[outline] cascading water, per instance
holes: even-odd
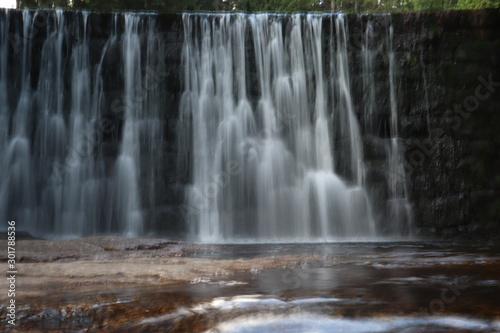
[[[1,86],[4,90],[1,93],[4,101],[9,101],[9,88],[13,83],[18,88],[15,94],[16,102],[10,105],[4,102],[2,104],[2,141],[1,150],[3,176],[0,185],[0,216],[4,221],[12,215],[28,222],[29,227],[33,227],[33,222],[36,215],[34,192],[35,184],[29,135],[31,131],[32,122],[30,113],[32,93],[30,85],[29,62],[31,48],[29,39],[24,40],[22,45],[14,45],[17,55],[21,60],[21,65],[18,69],[19,75],[16,82],[9,82],[7,67],[8,62],[9,29],[8,25],[4,23],[2,27],[3,32],[1,49],[2,59],[1,65],[2,69]],[[22,27],[21,33],[28,36],[32,33],[30,24]],[[29,12],[23,12],[23,20],[30,21],[32,18]],[[10,11],[5,11],[4,22],[8,22]]]
[[[409,231],[411,224],[411,207],[406,196],[405,173],[400,139],[398,135],[398,95],[396,85],[397,78],[395,52],[393,48],[393,29],[389,15],[383,22],[383,29],[376,31],[374,22],[369,18],[362,28],[363,36],[360,55],[361,55],[363,92],[363,99],[365,127],[366,136],[378,142],[382,141],[386,156],[384,165],[386,171],[384,172],[387,184],[386,220],[385,234],[399,235]],[[384,89],[377,88],[377,80],[376,75],[380,75],[378,68],[384,56],[387,62],[387,70],[383,75],[387,83]],[[378,101],[385,98],[389,101],[387,107],[388,111],[382,110]],[[380,114],[385,116],[386,122],[380,122]],[[380,132],[386,133],[380,137]],[[380,43],[381,38],[384,42]],[[382,53],[381,49],[386,51]]]
[[[398,234],[405,232],[409,232],[409,228],[411,224],[411,207],[406,196],[407,191],[405,181],[405,173],[404,166],[401,155],[401,145],[399,141],[398,128],[398,108],[396,87],[396,83],[397,73],[396,75],[395,53],[393,47],[393,27],[389,24],[388,33],[388,39],[389,49],[388,53],[389,65],[390,106],[391,118],[390,126],[391,132],[391,142],[389,154],[389,198],[388,203],[389,219],[392,223],[391,228],[393,233]]]
[[[183,14],[182,64],[183,90],[168,91],[169,104],[165,93],[167,66],[169,37],[159,30],[164,21],[153,14],[104,14],[58,11],[0,10],[0,98],[5,102],[0,105],[0,150],[2,173],[0,177],[0,219],[17,221],[20,228],[38,235],[61,236],[115,233],[133,236],[160,231],[170,235],[170,225],[187,225],[193,238],[203,241],[324,241],[340,238],[372,238],[381,234],[401,234],[410,217],[401,161],[402,149],[398,138],[397,101],[397,71],[390,20],[382,16],[383,30],[369,22],[362,34],[362,52],[352,51],[348,20],[345,15],[207,14]],[[384,142],[387,151],[384,162],[385,196],[373,192],[373,164],[367,163],[363,151],[370,136]],[[189,185],[172,173],[176,163],[190,171]],[[390,135],[383,137],[377,131],[380,115],[386,113]],[[377,102],[381,93],[385,94],[388,105],[385,113]],[[173,152],[172,135],[176,128],[177,152]],[[185,188],[186,200],[181,204],[179,188]],[[384,85],[378,84],[381,71],[385,73]],[[387,66],[379,65],[386,56]]]
[[[140,210],[140,198],[138,194],[138,181],[140,149],[138,139],[140,122],[138,118],[140,117],[140,109],[133,105],[134,89],[138,82],[142,82],[140,63],[140,42],[138,33],[140,17],[128,14],[125,17],[125,33],[122,44],[124,57],[124,78],[125,86],[124,93],[125,103],[124,108],[125,118],[125,122],[120,154],[117,161],[116,168],[117,202],[117,212],[121,213],[118,218],[125,223],[127,234],[133,236],[142,233],[142,218]]]
[[[162,144],[160,108],[165,107],[157,85],[151,84],[161,72],[159,39],[155,25],[155,17],[136,14],[113,15],[110,34],[98,50],[91,44],[89,18],[90,12],[37,11],[22,11],[22,27],[9,26],[9,15],[18,11],[2,11],[0,45],[0,92],[3,102],[0,111],[1,122],[0,149],[3,173],[0,179],[0,215],[3,219],[17,220],[20,228],[42,235],[83,235],[104,232],[123,233],[130,236],[140,235],[143,231],[141,192],[147,193],[144,204],[155,203],[155,188],[152,183],[159,184],[157,150]],[[13,63],[14,82],[7,73],[8,56],[20,58]],[[38,79],[31,77],[33,64],[37,64],[39,58]],[[35,54],[33,43],[42,41],[40,54]],[[115,77],[109,77],[102,67],[105,62],[107,71],[115,71]],[[119,57],[115,67],[109,64],[112,57]],[[142,169],[141,161],[147,166]],[[124,28],[120,30],[120,21]]]
[[[192,134],[193,183],[189,189],[185,213],[191,222],[193,235],[203,241],[233,240],[251,238],[261,241],[299,241],[326,240],[338,237],[375,237],[376,231],[369,201],[364,189],[364,166],[361,135],[352,100],[347,49],[348,43],[347,25],[343,15],[334,17],[334,30],[329,41],[334,44],[330,70],[334,77],[329,88],[328,69],[324,60],[325,42],[323,28],[325,15],[294,15],[290,17],[268,14],[246,15],[196,15],[184,14],[185,41],[183,53],[185,88],[181,104],[181,120],[185,130]]]
[[[376,41],[373,23],[370,19],[364,28],[364,36],[361,47],[361,56],[363,79],[363,107],[366,131],[369,133],[373,133],[377,131],[377,124],[374,118],[377,112],[375,81],[375,72],[377,50],[373,49],[373,45]]]

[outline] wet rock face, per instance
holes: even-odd
[[[414,223],[420,233],[442,236],[477,235],[488,238],[495,235],[500,228],[500,160],[499,156],[500,138],[500,10],[479,10],[430,13],[391,14],[394,31],[394,47],[398,69],[396,80],[398,99],[399,135],[405,147],[404,162],[408,194],[413,207]],[[183,28],[181,15],[160,15],[156,18],[163,45],[161,57],[166,65],[162,87],[168,107],[163,120],[164,145],[161,152],[165,180],[154,207],[146,213],[147,230],[182,238],[187,229],[179,209],[184,197],[183,185],[189,182],[189,158],[177,147],[177,127],[179,104],[182,92],[181,63]],[[389,18],[381,16],[348,16],[350,39],[350,64],[355,107],[364,135],[365,160],[368,166],[367,177],[374,206],[382,205],[387,195],[387,180],[383,173],[386,154],[382,141],[389,138],[390,98],[377,99],[377,112],[371,120],[365,119],[361,93],[363,85],[358,54],[362,48],[363,34],[368,18],[374,21],[376,30]],[[97,64],[103,46],[114,26],[113,15],[90,13],[88,24],[92,47],[91,62]],[[104,65],[105,79],[103,83],[109,98],[104,101],[108,109],[112,109],[111,103],[120,96],[122,76],[115,60],[119,55],[120,49],[110,49]],[[35,85],[38,80],[39,60],[37,56],[45,37],[43,28],[33,36],[34,57],[31,78]],[[103,144],[103,153],[111,166],[119,150],[119,137],[105,136]],[[375,60],[377,89],[387,90],[387,59],[380,57]],[[10,14],[12,33],[18,33],[21,28],[22,12],[17,11]],[[330,31],[329,19],[325,19],[325,32]],[[369,45],[370,49],[379,50],[384,45]],[[13,82],[17,83],[16,73],[9,73]],[[117,21],[118,29],[123,29],[124,22]],[[124,124],[116,123],[119,130]],[[67,13],[67,20],[71,19],[71,13]],[[9,58],[10,63],[18,60]]]
[[[493,237],[500,228],[500,159],[498,153],[500,146],[500,85],[500,10],[479,10],[475,11],[453,11],[433,13],[412,13],[391,15],[394,31],[394,48],[397,65],[396,77],[399,132],[405,151],[402,162],[405,166],[407,188],[414,215],[414,224],[419,234],[452,237]],[[362,92],[363,80],[359,54],[363,47],[363,33],[368,20],[372,20],[377,34],[384,34],[383,27],[388,17],[348,16],[350,39],[350,64],[355,107],[365,138],[365,159],[368,166],[367,177],[374,205],[382,205],[387,197],[387,182],[383,170],[387,152],[383,147],[383,141],[390,138],[390,98],[378,92],[387,89],[388,59],[381,57],[375,58],[376,95],[384,97],[377,100],[377,112],[372,119],[365,119]],[[182,46],[182,26],[180,17],[160,16],[159,23],[167,43],[168,93],[173,104],[178,105],[181,90],[179,57]],[[168,118],[171,130],[169,156],[175,159],[176,152],[175,133],[176,114]],[[169,221],[182,221],[171,217],[178,214],[167,205],[158,209],[157,216],[168,216]],[[171,168],[165,171],[167,177],[187,182],[188,177]],[[173,188],[166,201],[178,200],[180,191]],[[182,231],[182,222],[172,222],[172,228]],[[368,45],[371,50],[382,49],[384,45]],[[325,19],[325,31],[330,31],[329,20]],[[382,208],[378,211],[382,216],[386,213]],[[325,49],[325,56],[329,57],[329,51]]]
[[[492,237],[500,227],[500,161],[498,154],[500,142],[500,116],[497,112],[500,108],[500,10],[480,10],[476,11],[455,11],[432,13],[414,13],[391,15],[394,28],[394,50],[398,68],[396,74],[399,132],[405,151],[403,162],[405,166],[408,194],[413,207],[414,223],[419,234],[450,237],[465,236]],[[368,181],[374,205],[382,204],[387,196],[387,180],[383,173],[385,154],[382,142],[390,137],[390,98],[378,92],[387,89],[388,58],[378,57],[375,61],[375,77],[378,83],[376,95],[384,97],[377,100],[377,112],[372,119],[364,119],[363,95],[354,96],[355,107],[365,136],[365,159],[368,166]],[[180,62],[178,57],[182,46],[182,29],[180,17],[160,17],[159,21],[168,45],[167,62],[171,78],[168,82],[172,103],[178,104],[181,88],[179,77]],[[362,17],[348,16],[350,36],[350,63],[353,91],[355,95],[362,90],[363,84],[359,54],[363,47],[363,33],[368,20],[372,20],[377,34],[385,34],[381,29],[388,17]],[[172,179],[179,177],[186,183],[188,175],[179,175],[177,171],[168,169],[165,174]],[[175,210],[163,208],[157,213],[162,216],[176,215]],[[169,119],[172,130],[171,140],[175,140],[175,117]],[[382,49],[384,45],[367,45],[372,50]],[[173,188],[172,195],[165,200],[175,200],[177,191]],[[182,223],[178,222],[174,228],[182,231]],[[330,31],[329,20],[325,19],[326,31]],[[175,156],[175,143],[170,152]],[[380,215],[387,213],[381,208]],[[330,56],[327,49],[324,56]]]
[[[401,90],[404,94],[400,111],[400,136],[405,140],[406,146],[405,162],[409,191],[417,226],[421,230],[441,236],[490,237],[495,235],[500,226],[500,178],[497,173],[500,168],[499,149],[500,135],[497,129],[500,124],[500,17],[499,10],[442,12],[433,14],[410,14],[394,15],[393,19],[398,57],[401,67]]]

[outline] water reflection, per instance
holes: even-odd
[[[97,331],[104,329],[111,332],[157,332],[190,333],[257,332],[261,333],[286,332],[500,332],[500,308],[497,301],[500,291],[500,246],[491,244],[458,244],[442,242],[414,242],[410,243],[356,243],[193,246],[191,252],[185,250],[183,260],[189,264],[191,257],[211,258],[215,269],[220,260],[233,259],[237,264],[250,258],[259,264],[279,257],[278,265],[242,270],[235,268],[232,274],[209,276],[201,275],[185,283],[164,286],[147,284],[139,286],[109,284],[99,291],[70,289],[64,293],[55,293],[41,299],[22,300],[30,306],[21,307],[18,314],[20,326],[27,329],[65,331],[91,328]],[[293,258],[288,265],[285,258]]]
[[[301,314],[297,315],[276,317],[270,316],[262,316],[245,318],[241,318],[221,324],[215,329],[211,329],[206,333],[280,333],[284,332],[295,333],[321,333],[344,332],[360,333],[369,332],[474,332],[496,332],[500,327],[500,321],[492,321],[476,320],[463,317],[424,318],[393,318],[389,317],[377,319],[367,318],[356,319],[332,318],[310,314]]]

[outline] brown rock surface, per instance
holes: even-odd
[[[196,279],[218,279],[232,275],[237,272],[295,265],[313,256],[293,255],[247,259],[216,259],[191,257],[191,253],[208,250],[218,245],[205,245],[175,242],[158,239],[131,239],[109,236],[97,236],[70,240],[21,240],[16,243],[16,252],[17,276],[16,283],[18,300],[27,297],[42,296],[85,286],[132,285],[152,286],[188,283]],[[3,291],[7,285],[6,279],[1,279],[0,287]],[[0,256],[0,261],[7,262],[7,253],[3,252]],[[1,240],[0,248],[7,248],[7,241]],[[8,296],[4,293],[0,293],[0,300],[4,301]]]

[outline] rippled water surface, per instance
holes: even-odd
[[[94,320],[108,316],[111,324],[108,331],[199,332],[230,332],[234,333],[253,332],[440,332],[500,332],[500,246],[492,244],[429,242],[394,242],[360,243],[347,242],[324,244],[225,245],[215,245],[184,253],[187,257],[226,258],[238,259],[278,257],[303,255],[304,260],[291,266],[279,266],[264,270],[237,271],[235,275],[214,277],[199,276],[190,283],[158,288],[148,287],[109,289],[95,305],[95,313],[82,314],[80,323],[72,321],[72,328],[83,328]],[[131,313],[125,322],[112,322],[117,311]],[[66,299],[82,299],[92,296],[88,293],[65,295]],[[54,302],[61,301],[55,295]],[[56,329],[61,327],[54,323]]]

